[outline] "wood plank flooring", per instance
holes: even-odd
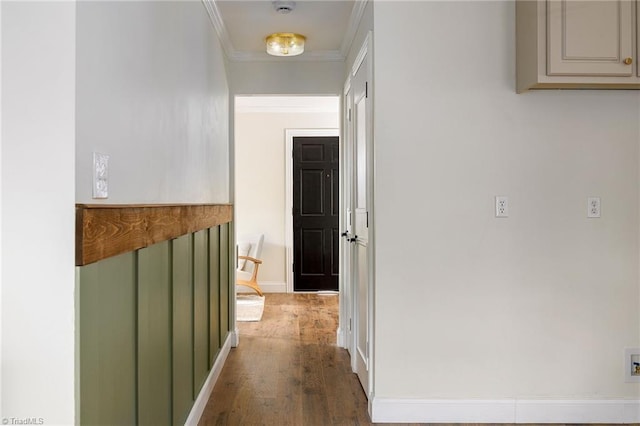
[[[258,322],[239,322],[240,345],[231,351],[200,421],[201,425],[370,425],[365,395],[355,375],[351,372],[348,353],[335,345],[338,322],[338,295],[298,294],[266,294],[265,308],[262,320]]]

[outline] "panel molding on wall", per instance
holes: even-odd
[[[636,423],[640,422],[640,400],[521,400],[515,399],[493,400],[451,400],[374,398],[372,402],[372,418],[373,422],[450,423]]]
[[[229,282],[232,277],[231,272],[232,271],[230,262],[236,262],[230,255],[232,247],[232,225],[230,222],[229,226],[220,226],[219,239],[220,250],[219,263],[220,282]],[[230,328],[231,320],[229,316],[231,311],[230,304],[235,303],[235,299],[230,296],[230,291],[229,286],[221,286],[219,296],[221,301],[219,314],[220,322],[220,337],[222,341],[226,341]],[[235,247],[233,247],[233,253],[235,253]],[[225,304],[225,300],[230,302]],[[235,285],[232,287],[235,289]]]
[[[77,268],[79,323],[79,423],[86,424],[182,424],[204,408],[232,344],[237,339],[231,329],[231,281],[229,273],[233,247],[229,237],[233,226],[231,222],[199,231]]]
[[[194,384],[193,395],[198,395],[208,375],[209,368],[209,268],[208,233],[205,231],[194,232],[193,245],[193,332],[194,339],[193,352]]]
[[[172,401],[172,289],[171,253],[170,242],[162,242],[137,252],[137,332],[137,378],[137,388],[138,424],[154,425],[170,424],[172,420],[172,404],[167,404],[167,401]]]
[[[210,303],[209,308],[209,367],[213,366],[216,358],[221,350],[223,343],[220,330],[220,305],[222,302],[220,287],[221,280],[220,271],[220,229],[217,227],[209,230],[209,299]]]
[[[184,424],[194,400],[193,391],[193,294],[193,234],[189,234],[176,239],[171,242],[172,256],[172,294],[173,298],[172,315],[172,346],[173,402],[173,424]]]
[[[137,416],[136,376],[137,377],[136,354],[137,324],[136,275],[135,271],[136,253],[126,253],[83,268],[78,271],[79,317],[79,388],[79,423],[86,424],[135,424]]]

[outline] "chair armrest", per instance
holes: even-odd
[[[237,257],[240,259],[248,260],[256,264],[260,264],[263,262],[260,260],[252,257],[240,255]]]
[[[255,289],[257,287],[256,292],[257,290],[260,296],[262,290],[258,290],[259,288],[257,282],[257,278],[258,270],[262,262],[261,260],[248,256],[239,255],[238,258],[250,261],[255,264],[253,269],[251,278],[247,281],[238,279],[238,283],[243,285],[247,285]]]

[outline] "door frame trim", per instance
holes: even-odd
[[[293,282],[293,261],[294,257],[293,248],[293,141],[294,137],[336,137],[340,138],[340,129],[336,128],[330,128],[326,129],[285,129],[285,227],[286,275],[286,289],[287,293],[294,293]]]

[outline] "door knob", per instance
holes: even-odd
[[[355,235],[354,236],[354,237],[347,240],[352,243],[356,241],[358,237],[359,236]]]
[[[631,65],[633,63],[633,59],[630,57],[626,57],[628,58],[625,58],[623,62],[627,65]]]
[[[342,233],[341,236],[344,237],[348,237],[348,233],[349,235],[348,231],[346,231]]]

